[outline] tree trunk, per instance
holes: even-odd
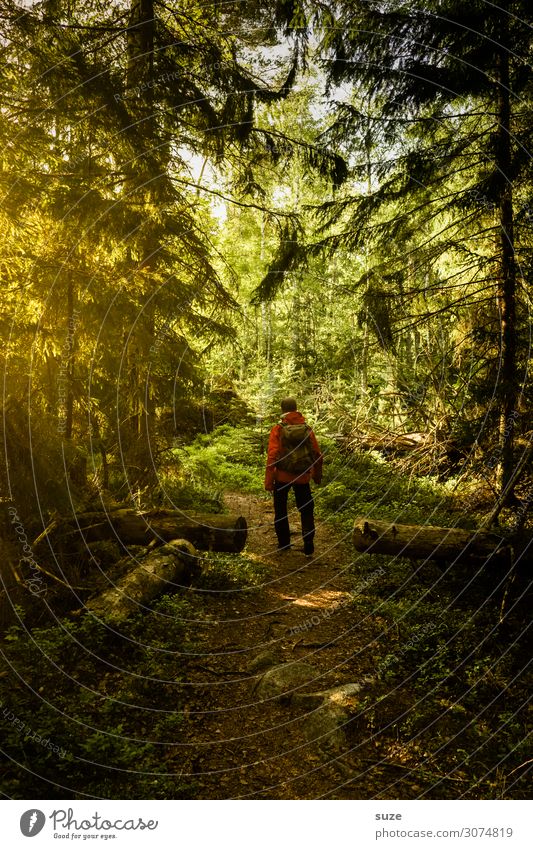
[[[154,49],[154,29],[155,25],[153,0],[131,0],[129,23],[127,33],[127,46],[128,62],[127,77],[128,87],[132,89],[143,86],[140,92],[142,101],[151,101],[153,93],[152,88]]]
[[[72,273],[69,269],[68,273],[67,290],[67,337],[65,350],[66,364],[66,397],[65,428],[64,432],[65,438],[70,440],[72,438],[74,395],[73,380],[74,382],[74,334],[75,328],[74,305],[74,284],[72,278]]]
[[[360,366],[361,370],[360,377],[360,389],[364,400],[368,392],[368,367],[370,340],[369,331],[369,321],[367,301],[368,295],[368,278],[370,266],[370,248],[368,240],[364,248],[366,282],[365,283],[365,292],[363,297],[364,309],[364,316],[362,320],[363,335]],[[366,192],[369,197],[372,193],[372,118],[370,114],[371,108],[371,104],[369,100],[364,107],[368,113],[368,117],[365,135],[366,176],[367,182]]]
[[[155,484],[157,476],[153,464],[156,402],[149,354],[155,341],[156,305],[152,276],[158,269],[161,244],[160,226],[153,211],[161,205],[159,188],[166,170],[166,155],[158,140],[156,114],[154,102],[154,52],[155,24],[153,0],[131,0],[127,39],[127,86],[130,102],[129,106],[139,135],[137,154],[132,164],[128,188],[135,204],[143,211],[138,233],[140,260],[137,268],[145,273],[146,285],[140,318],[128,341],[128,357],[130,368],[130,407],[132,442],[127,448],[126,455],[130,485],[144,487]]]
[[[513,452],[515,420],[518,415],[516,407],[518,394],[516,371],[516,266],[515,262],[512,182],[511,120],[509,54],[505,47],[506,40],[504,32],[503,43],[499,58],[498,103],[498,136],[496,162],[496,169],[503,184],[499,200],[500,247],[501,255],[497,295],[500,318],[500,351],[501,361],[499,394],[500,400],[500,452],[498,474],[498,482],[501,493],[508,489],[507,497],[512,495]]]
[[[121,623],[133,614],[144,611],[151,601],[162,593],[174,592],[179,589],[190,585],[192,579],[201,573],[196,552],[192,543],[182,539],[176,539],[146,556],[136,567],[105,592],[86,603],[85,608],[88,612],[105,621],[116,625]]]
[[[75,518],[55,520],[34,542],[33,546],[36,556],[51,550],[61,550],[67,546],[72,549],[76,537],[85,544],[106,539],[118,540],[124,545],[147,545],[154,540],[166,542],[179,538],[187,539],[201,550],[211,550],[238,553],[245,547],[247,536],[247,524],[244,517],[213,514],[187,516],[180,511],[166,510],[156,510],[140,513],[130,509],[120,509],[110,512],[95,512],[79,514]]]
[[[353,542],[356,550],[368,553],[403,556],[416,559],[451,560],[455,563],[481,564],[483,561],[506,564],[511,562],[511,554],[509,540],[496,533],[463,530],[456,528],[448,528],[397,524],[363,517],[355,519],[353,534]]]

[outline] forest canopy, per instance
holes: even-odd
[[[175,429],[194,426],[212,388],[236,393],[265,414],[281,390],[295,385],[327,416],[332,397],[349,420],[368,410],[370,418],[398,429],[426,432],[481,473],[511,490],[517,440],[529,432],[529,276],[532,237],[530,146],[531,108],[530,35],[525,4],[426,4],[419,8],[402,4],[240,4],[174,6],[146,0],[129,4],[60,3],[2,4],[3,304],[5,403],[17,405],[20,429],[45,428],[86,452],[120,455],[134,484],[154,483],[153,456],[169,439],[162,426],[173,414]]]
[[[326,447],[322,515],[348,535],[356,517],[416,525],[436,524],[504,539],[505,556],[526,560],[532,495],[531,279],[533,260],[533,109],[531,11],[527,0],[336,1],[256,0],[205,4],[192,0],[0,0],[0,121],[2,405],[2,539],[6,548],[0,616],[3,628],[26,619],[31,630],[86,604],[96,570],[125,569],[129,541],[99,537],[83,550],[70,543],[79,516],[99,527],[100,511],[153,516],[173,510],[213,517],[240,503],[235,494],[264,498],[262,474],[269,435],[283,398],[294,395]],[[252,585],[265,577],[252,556],[232,572],[225,557],[243,550],[228,544],[213,563],[207,533],[205,592]],[[59,657],[71,631],[82,641],[101,640],[91,625],[68,622],[60,636],[38,635]],[[153,608],[162,615],[194,621],[187,601],[162,599]],[[44,576],[58,594],[40,609],[27,589]],[[145,677],[170,674],[167,663],[141,653],[139,663]],[[516,576],[514,559],[494,616],[503,622]],[[187,547],[179,552],[187,581],[196,577]],[[144,626],[140,618],[127,626],[128,639],[139,640]],[[167,650],[151,608],[154,645]],[[175,624],[176,643],[188,643],[188,626]],[[122,678],[117,691],[125,700],[131,694]],[[89,757],[94,742],[90,736],[81,743]],[[128,767],[143,753],[132,747]],[[145,765],[148,772],[157,760],[152,751]],[[88,696],[90,721],[98,714]],[[404,561],[399,584],[410,574]]]

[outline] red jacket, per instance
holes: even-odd
[[[274,488],[274,482],[287,483],[294,482],[303,484],[308,483],[312,478],[317,485],[321,482],[323,457],[313,431],[310,432],[310,439],[317,456],[311,470],[299,475],[276,468],[276,462],[281,452],[281,427],[278,423],[272,429],[270,433],[267,454],[267,462],[265,480],[265,488],[268,492]],[[301,413],[295,411],[285,414],[282,418],[282,422],[289,424],[304,424],[305,420]]]

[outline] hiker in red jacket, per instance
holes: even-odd
[[[287,504],[289,490],[293,488],[297,507],[300,513],[305,556],[311,556],[314,552],[314,503],[310,485],[310,479],[320,485],[322,474],[322,456],[315,435],[297,408],[295,398],[286,398],[281,403],[282,417],[281,422],[272,428],[269,439],[265,480],[265,489],[274,493],[275,528],[279,551],[291,549]]]

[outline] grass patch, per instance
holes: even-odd
[[[22,625],[11,628],[1,646],[6,672],[0,679],[1,724],[7,761],[0,784],[0,792],[11,798],[83,798],[90,796],[105,798],[189,798],[193,785],[173,774],[165,775],[165,758],[173,753],[173,745],[181,739],[180,683],[183,675],[183,656],[189,648],[187,620],[194,618],[190,607],[180,596],[162,596],[150,612],[130,619],[117,635],[87,615],[78,621],[63,620],[53,627],[27,631]]]
[[[258,494],[263,491],[264,466],[266,461],[265,448],[265,437],[252,428],[236,428],[225,424],[209,434],[201,434],[189,445],[175,450],[182,472],[189,484],[198,490],[211,492],[217,498],[221,498],[224,490],[236,490]]]
[[[325,456],[323,486],[316,491],[317,508],[321,515],[336,521],[347,531],[356,516],[367,516],[409,524],[454,525],[458,523],[464,528],[475,527],[475,520],[470,516],[464,516],[459,503],[453,492],[453,482],[442,483],[433,478],[408,477],[397,472],[376,452],[340,452],[333,441],[323,437],[320,441]]]
[[[529,798],[531,764],[527,764],[530,749],[530,697],[533,681],[530,664],[531,647],[523,634],[532,598],[526,577],[517,577],[511,586],[511,595],[503,598],[508,585],[503,572],[455,565],[447,570],[432,563],[364,554],[352,564],[353,585],[362,584],[369,574],[375,575],[354,606],[354,613],[369,622],[376,636],[367,649],[378,682],[363,705],[363,724],[357,733],[374,737],[369,749],[373,758],[396,762],[400,752],[405,772],[395,776],[395,783],[385,791],[387,798],[495,798]]]
[[[202,560],[202,573],[197,585],[200,589],[216,592],[236,592],[244,590],[252,591],[262,585],[268,577],[269,569],[260,559],[242,554],[226,554],[218,552],[209,552]]]

